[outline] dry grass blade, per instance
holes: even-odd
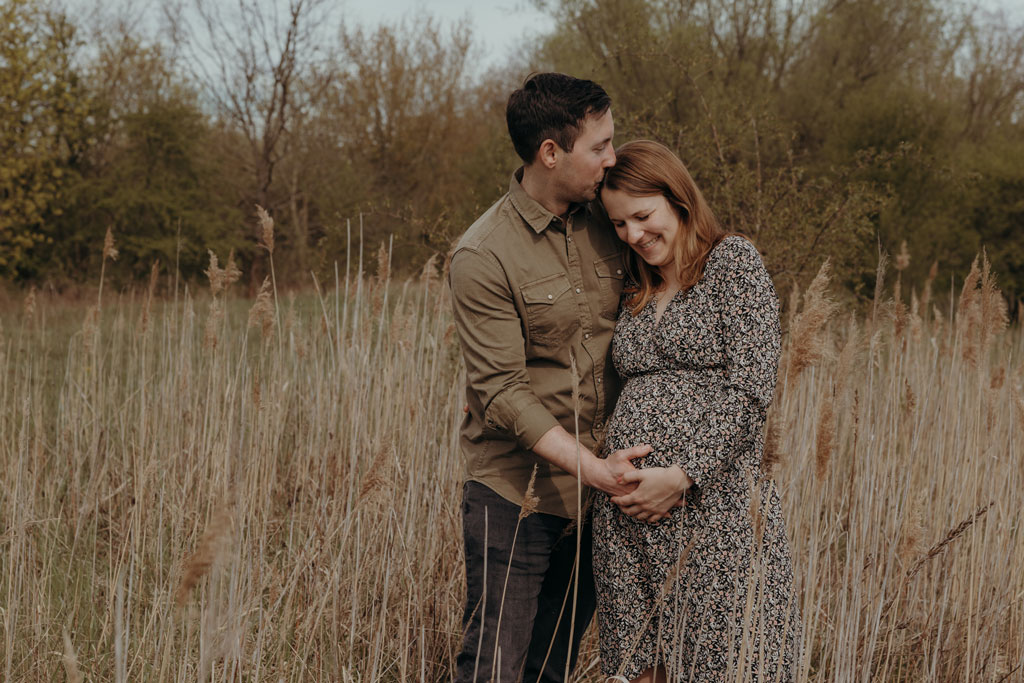
[[[926,554],[915,562],[906,573],[907,580],[911,579],[929,561],[941,553],[946,547],[960,536],[989,511],[995,501],[993,501],[980,507],[955,527],[949,530],[945,537],[930,548]]]
[[[825,479],[834,446],[836,428],[834,408],[834,396],[820,400],[815,445],[815,475],[819,482]]]
[[[317,297],[298,289],[293,299],[295,342],[284,336],[285,311],[273,293],[273,260],[251,322],[283,342],[254,349],[246,314],[218,291],[217,353],[204,349],[206,291],[197,304],[190,287],[173,302],[116,293],[104,300],[101,335],[99,301],[67,301],[40,293],[30,322],[19,299],[0,312],[0,467],[5,472],[0,593],[0,680],[253,680],[451,681],[461,640],[463,576],[459,514],[464,467],[459,441],[465,382],[446,292],[430,274],[387,289],[378,320],[372,317],[377,280],[360,267]],[[922,334],[897,337],[885,303],[873,329],[868,315],[824,322],[820,362],[785,385],[794,336],[786,329],[779,386],[766,426],[761,497],[749,511],[766,544],[777,530],[765,513],[779,495],[792,554],[804,645],[795,682],[1018,680],[1024,644],[1019,607],[1024,591],[1024,551],[1018,512],[1024,508],[1019,451],[1024,412],[1024,331],[1001,324],[994,279],[979,259],[974,287],[964,294],[977,302],[976,363],[970,366],[959,351],[969,334],[928,319]],[[536,495],[545,493],[542,464],[520,510],[524,526],[536,521]],[[702,541],[690,535],[675,546],[681,563]],[[596,660],[596,636],[583,634],[583,662]],[[604,682],[596,666],[573,674],[579,683]],[[314,309],[330,334],[304,331]],[[762,581],[760,563],[746,575],[752,586]],[[135,322],[148,315],[149,334],[142,339]],[[230,519],[222,510],[225,490],[231,490]],[[845,340],[833,363],[830,339]],[[187,609],[168,609],[163,593]],[[585,384],[576,404],[590,405]],[[951,310],[946,299],[927,306]],[[580,527],[569,523],[567,544]]]

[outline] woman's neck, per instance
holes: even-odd
[[[657,268],[662,281],[660,289],[667,291],[676,291],[680,288],[678,276],[672,264],[671,264]]]

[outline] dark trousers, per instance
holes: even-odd
[[[583,525],[580,552],[579,581],[576,596],[575,625],[570,646],[569,635],[573,603],[573,575],[576,546],[576,530],[564,533],[571,520],[535,512],[522,520],[516,535],[520,506],[510,503],[479,482],[465,483],[462,507],[466,562],[467,600],[463,620],[463,646],[457,660],[456,683],[498,682],[505,683],[563,683],[567,659],[571,659],[570,669],[575,666],[580,640],[594,613],[595,603],[591,556],[591,530],[589,522]]]

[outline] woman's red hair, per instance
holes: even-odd
[[[675,266],[680,287],[684,291],[695,285],[703,275],[704,267],[710,252],[727,233],[720,226],[682,161],[664,145],[648,140],[636,140],[616,148],[617,163],[606,172],[602,188],[622,191],[633,196],[664,196],[676,212],[681,228],[673,245]],[[638,284],[631,302],[631,311],[634,316],[646,305],[663,281],[657,269],[649,265],[630,250],[626,259],[627,270]]]

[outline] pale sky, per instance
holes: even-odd
[[[482,61],[481,67],[493,66],[508,58],[525,39],[535,38],[547,32],[553,23],[550,17],[539,11],[527,0],[345,0],[341,5],[343,16],[371,26],[385,21],[391,23],[408,16],[415,17],[417,13],[426,13],[445,22],[450,22],[467,18],[472,28],[473,41]]]
[[[445,24],[463,19],[469,19],[475,49],[480,61],[478,66],[481,73],[491,66],[500,64],[513,54],[517,46],[547,32],[552,26],[551,18],[536,9],[530,0],[336,0],[335,16],[371,28],[383,22],[393,23],[407,17],[413,20],[419,15],[427,14]],[[164,4],[183,0],[49,0],[72,10],[71,15],[94,14],[136,17],[138,24],[157,26]],[[1004,9],[1012,23],[1024,25],[1024,0],[962,0],[965,5],[976,5],[993,10]],[[231,7],[236,5],[236,0],[204,0],[210,3]],[[266,0],[270,4],[284,0]],[[184,0],[187,6],[192,0]]]
[[[342,0],[340,6],[345,16],[372,26],[384,21],[390,22],[424,11],[443,21],[452,21],[468,17],[472,26],[475,46],[482,54],[481,70],[508,58],[525,37],[535,37],[546,32],[552,23],[550,17],[537,10],[529,0]],[[993,10],[1004,9],[1012,22],[1024,23],[1024,0],[965,0],[965,4],[977,4],[981,7]]]

